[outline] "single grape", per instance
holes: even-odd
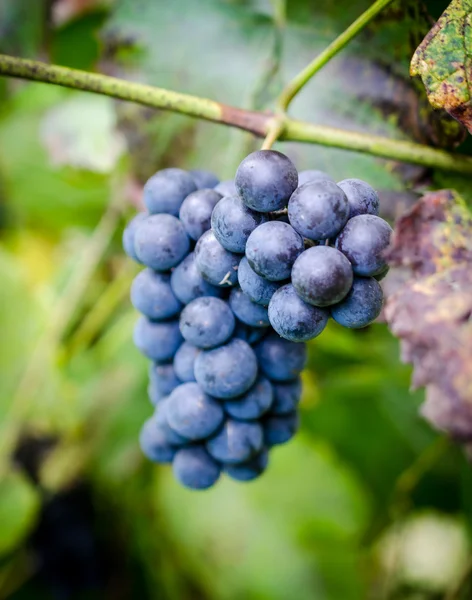
[[[302,383],[300,377],[290,382],[280,382],[272,384],[274,397],[273,403],[270,411],[272,415],[284,415],[296,411],[298,405],[300,401],[302,392]]]
[[[373,278],[365,278],[355,277],[351,290],[342,302],[331,307],[331,315],[336,322],[345,327],[357,329],[367,326],[377,318],[381,312],[383,301],[383,292],[379,283]]]
[[[197,267],[195,259],[195,253],[191,252],[172,272],[170,281],[172,289],[175,295],[183,304],[187,304],[199,297],[206,296],[221,297],[225,294],[225,290],[219,287],[213,285],[204,280]]]
[[[224,465],[224,471],[228,476],[237,481],[244,482],[253,480],[260,476],[267,468],[269,455],[267,449],[263,448],[260,452],[246,462],[233,465]]]
[[[169,214],[154,214],[143,220],[138,226],[135,233],[135,249],[138,259],[145,265],[156,271],[165,271],[175,266],[189,253],[190,243],[189,239],[181,222],[175,217]]]
[[[305,366],[307,357],[306,344],[292,342],[279,337],[276,333],[266,337],[254,347],[258,360],[260,369],[269,380],[279,382],[290,381],[297,378]]]
[[[350,208],[349,218],[362,214],[367,214],[378,215],[379,211],[379,197],[373,188],[365,182],[359,179],[351,178],[339,182],[338,185],[344,192],[348,200]]]
[[[125,228],[123,232],[122,242],[123,248],[126,254],[132,259],[136,262],[140,262],[136,254],[135,247],[135,234],[138,227],[140,223],[144,221],[149,215],[144,212],[138,214],[132,219],[128,223]]]
[[[220,467],[216,461],[210,456],[203,446],[192,446],[178,450],[173,461],[173,472],[176,479],[185,487],[196,490],[205,489],[209,488],[215,484],[219,477],[220,473]]]
[[[164,397],[169,395],[173,389],[182,383],[177,376],[172,364],[161,364],[152,362],[149,366],[149,373],[150,385],[149,394],[152,404],[155,405],[161,401]]]
[[[292,284],[299,296],[306,302],[315,306],[324,307],[337,303],[345,297],[351,288],[353,277],[351,265],[344,255],[334,248],[327,246],[311,247],[301,254],[294,264],[292,271]]]
[[[219,428],[223,421],[224,415],[222,407],[218,402],[203,392],[198,383],[192,382],[181,384],[181,385],[174,389],[168,398],[167,407],[167,416],[168,422],[171,428],[180,435],[191,440],[199,440],[210,436]]]
[[[261,427],[258,423],[237,421],[232,419],[227,419],[222,428],[215,436],[207,441],[206,447],[211,456],[220,462],[228,464],[237,464],[247,461],[262,449],[263,441],[263,432]]]
[[[288,213],[289,221],[293,228],[304,237],[316,241],[322,241],[337,235],[347,222],[349,215],[349,204],[345,194],[334,182],[327,180],[318,180],[304,185],[298,188],[291,197],[288,206]]]
[[[313,306],[303,301],[299,296],[291,284],[287,284],[279,289],[273,296],[269,305],[268,314],[270,323],[276,332],[285,339],[297,342],[307,341],[316,337],[323,331],[327,324],[329,317],[329,312],[325,309]]]
[[[267,308],[251,301],[249,297],[239,288],[233,288],[229,298],[229,304],[233,312],[239,320],[248,325],[254,327],[266,327],[269,325],[269,321]]]
[[[161,429],[167,442],[172,446],[182,446],[190,443],[190,437],[181,435],[170,425],[169,420],[170,396],[166,396],[158,405],[154,415],[155,426]]]
[[[134,343],[141,353],[153,360],[160,362],[170,361],[183,341],[180,331],[178,321],[153,322],[142,316],[136,323],[134,330],[133,339]]]
[[[293,412],[285,415],[276,416],[270,415],[265,418],[263,422],[264,442],[266,446],[270,447],[288,442],[296,433],[299,427],[299,418],[297,413]]]
[[[182,335],[186,341],[200,348],[209,349],[220,345],[227,341],[232,335],[235,325],[235,320],[231,309],[227,303],[219,298],[209,297],[202,297],[194,300],[183,309],[180,319],[180,327]]]
[[[212,213],[215,207],[219,202],[222,197],[218,192],[212,189],[199,189],[185,198],[180,208],[179,217],[189,237],[196,241],[207,231],[211,228],[211,221]]]
[[[237,270],[241,257],[226,250],[219,242],[211,230],[203,234],[197,243],[195,250],[195,255],[196,265],[203,278],[210,283],[216,286],[231,286],[237,284]]]
[[[240,164],[236,172],[235,183],[238,193],[249,208],[259,212],[271,212],[284,208],[298,184],[298,175],[295,167],[288,157],[279,152],[271,150],[260,150],[250,154]]]
[[[196,169],[188,171],[192,177],[198,189],[209,188],[215,188],[219,183],[219,179],[212,173],[205,170]]]
[[[233,333],[233,337],[240,339],[246,342],[251,345],[255,344],[261,340],[268,333],[271,328],[256,327],[252,327],[241,322],[242,321],[237,320],[235,329]]]
[[[185,341],[176,352],[173,363],[175,373],[181,382],[190,382],[195,381],[194,368],[195,361],[200,349]]]
[[[194,180],[191,175],[182,169],[174,168],[170,168],[159,171],[148,180],[144,186],[144,202],[148,210],[151,214],[162,213],[166,213],[176,217],[179,213],[180,206],[186,196],[195,191],[197,187]]]
[[[195,378],[206,393],[217,398],[228,399],[243,395],[254,383],[257,376],[257,360],[253,349],[245,341],[238,339],[232,339],[229,343],[214,349],[201,351],[195,360]]]
[[[389,246],[392,229],[389,224],[378,216],[366,214],[356,216],[349,220],[345,227],[338,236],[336,240],[336,248],[344,254],[351,262],[354,273],[361,276],[374,276],[383,272],[388,265],[383,255],[384,250]]]
[[[230,196],[235,195],[238,193],[237,192],[234,180],[227,180],[221,182],[217,185],[216,185],[214,189],[218,192],[224,196]]]
[[[320,180],[335,181],[331,177],[322,171],[318,170],[307,170],[299,172],[298,177],[298,188],[305,184]]]
[[[263,306],[268,306],[271,299],[276,290],[281,287],[282,283],[270,281],[259,275],[252,269],[246,257],[243,257],[239,263],[238,274],[238,278],[239,284],[244,293],[254,302]]]
[[[265,215],[253,211],[247,207],[239,196],[235,195],[222,198],[215,207],[211,216],[211,226],[215,236],[222,246],[227,250],[236,253],[244,253],[248,237],[257,226],[266,221]]]
[[[159,463],[171,463],[177,450],[176,446],[172,446],[166,441],[166,437],[162,429],[156,426],[155,419],[152,417],[144,423],[141,429],[139,439],[140,446],[143,453],[149,460]]]
[[[240,420],[254,420],[260,417],[270,409],[273,401],[273,392],[271,383],[264,376],[259,376],[255,383],[244,395],[225,402],[224,409],[230,416]]]
[[[131,286],[131,301],[134,307],[143,314],[152,320],[160,320],[167,319],[174,316],[180,312],[182,305],[173,292],[170,283],[170,275],[166,273],[159,273],[149,269],[144,269],[134,279]]]
[[[280,221],[272,221],[261,224],[249,236],[246,246],[246,257],[252,269],[261,276],[271,281],[281,281],[289,278],[293,264],[297,258],[304,250],[303,238],[288,224]]]

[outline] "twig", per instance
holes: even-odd
[[[0,74],[59,85],[70,88],[93,92],[124,100],[130,101],[155,108],[171,111],[240,128],[261,137],[266,137],[275,114],[245,110],[221,104],[211,100],[126,81],[120,79],[4,55],[0,55]],[[286,118],[280,140],[313,143],[366,153],[384,158],[403,161],[428,167],[466,174],[472,174],[472,157],[447,152],[419,144],[333,128]]]
[[[337,54],[381,11],[394,0],[378,0],[370,7],[309,64],[288,83],[280,95],[278,103],[279,108],[282,112],[286,112],[291,102],[294,98],[315,74],[323,67]]]

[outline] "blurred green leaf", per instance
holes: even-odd
[[[0,555],[10,552],[14,547],[18,545],[33,527],[39,510],[39,498],[33,487],[27,482],[23,476],[18,473],[11,472],[0,481],[0,525],[1,529],[0,542]]]

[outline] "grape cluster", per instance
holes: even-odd
[[[298,172],[290,160],[279,152],[268,150],[251,153],[240,163],[234,180],[219,182],[211,172],[165,169],[152,176],[144,186],[146,213],[138,214],[127,226],[122,237],[126,254],[146,267],[136,276],[131,289],[131,303],[142,315],[135,326],[134,343],[151,361],[149,395],[156,412],[142,427],[140,442],[144,454],[154,462],[172,463],[175,476],[186,488],[203,489],[213,486],[222,472],[237,480],[248,481],[258,477],[267,467],[269,448],[287,442],[298,429],[297,407],[301,396],[300,374],[306,362],[306,342],[322,332],[330,318],[349,328],[364,327],[375,319],[381,310],[383,297],[378,281],[388,269],[383,256],[392,228],[378,216],[379,201],[376,192],[362,180],[348,179],[337,184],[321,171]]]

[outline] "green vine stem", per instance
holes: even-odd
[[[373,4],[308,65],[288,83],[279,96],[278,107],[281,112],[286,112],[291,102],[294,98],[312,77],[349,43],[360,31],[388,5],[394,0],[377,0]]]
[[[250,132],[260,137],[265,137],[273,125],[275,114],[268,112],[249,111],[226,105],[207,99],[131,82],[116,78],[4,55],[0,55],[0,74],[48,83],[101,94],[126,101],[130,101],[158,109],[167,110],[239,128]],[[285,119],[283,131],[280,136],[279,140],[312,143],[366,153],[381,157],[464,174],[472,174],[472,157],[456,154],[414,143],[396,140],[319,125],[292,119]]]

